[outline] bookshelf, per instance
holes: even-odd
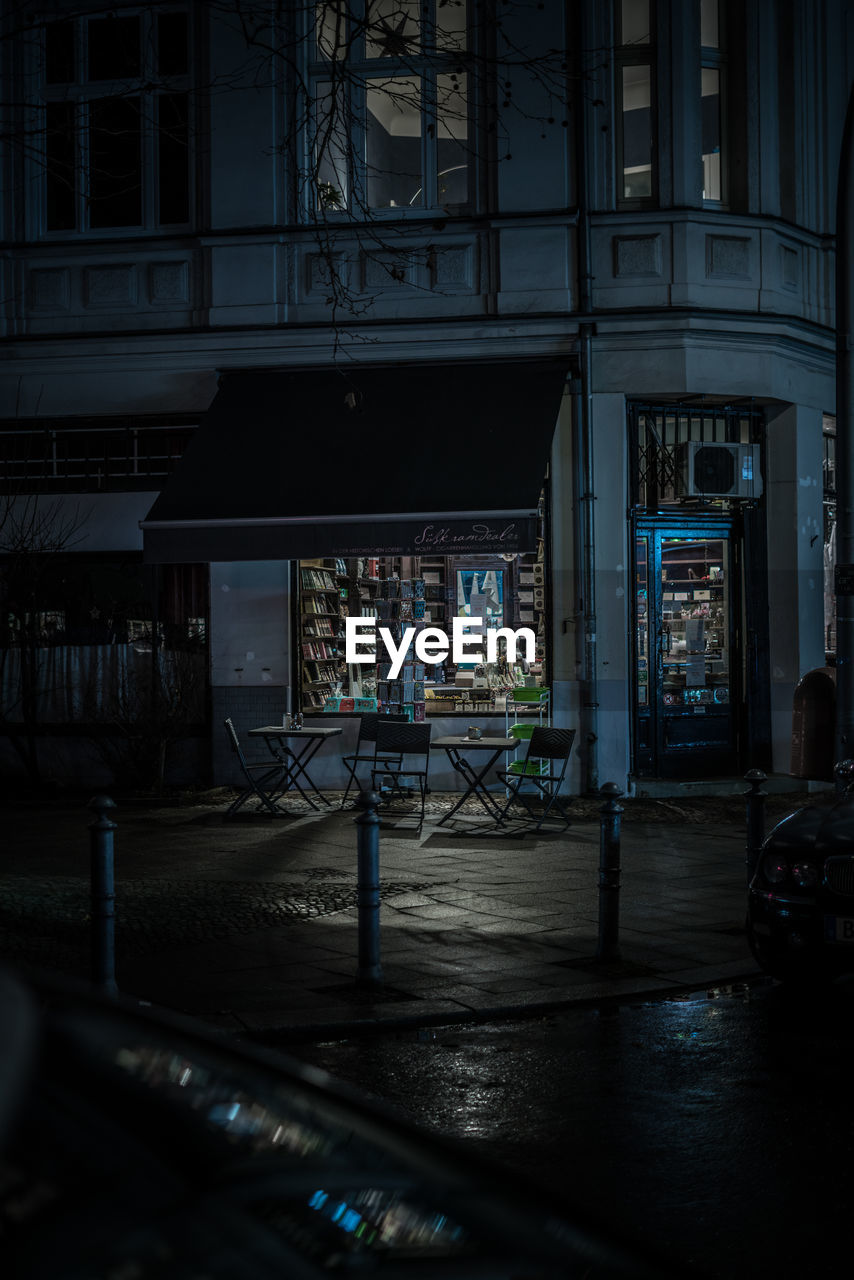
[[[346,665],[344,624],[347,617],[376,617],[378,626],[388,627],[396,643],[401,640],[404,628],[445,624],[444,576],[440,560],[435,563],[436,604],[427,605],[425,584],[418,557],[362,557],[351,559],[301,561],[299,569],[300,609],[299,641],[301,705],[308,710],[337,706],[343,685],[349,709],[364,710],[371,706],[388,713],[408,715],[411,720],[425,719],[425,664],[415,661],[414,650],[394,681],[390,676],[391,663],[380,647],[381,662]]]
[[[313,560],[301,562],[299,570],[300,622],[300,675],[301,707],[306,710],[321,710],[340,682],[341,676],[340,667],[344,644],[338,565],[336,561]]]

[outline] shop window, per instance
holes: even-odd
[[[701,113],[702,149],[703,199],[710,202],[722,202],[725,198],[725,174],[723,150],[724,129],[723,94],[725,75],[725,53],[723,35],[722,8],[719,0],[701,0]]]
[[[40,49],[40,76],[43,143],[40,173],[43,204],[35,231],[64,233],[124,228],[147,230],[186,225],[190,220],[190,81],[188,16],[185,10],[145,11],[75,18],[45,24]]]
[[[155,579],[138,554],[122,557],[41,553],[24,548],[0,558],[0,577],[6,606],[3,647],[19,647],[23,644],[54,645],[90,645],[151,644],[154,637],[166,647],[202,647],[207,643],[208,593],[208,567],[202,564],[161,566]]]
[[[652,38],[653,0],[618,0],[616,8],[617,42],[615,69],[618,104],[618,118],[620,173],[619,200],[632,202],[652,200],[656,193],[656,162],[654,140],[654,110],[655,94],[654,49]]]
[[[206,717],[208,605],[208,565],[165,565],[155,573],[136,554],[120,558],[108,555],[40,554],[21,549],[0,559],[0,596],[5,604],[0,616],[0,710],[7,721],[20,721],[27,707],[29,719],[42,724],[75,724],[81,727],[128,724],[139,716],[145,733],[146,700],[156,688],[161,713],[185,727],[202,725]],[[160,674],[152,686],[155,668]]]
[[[503,699],[513,686],[547,684],[543,542],[539,552],[512,556],[449,556],[371,557],[301,561],[298,566],[301,707],[304,712],[388,712],[419,720],[440,714],[503,711]],[[345,646],[346,619],[373,619],[376,630],[364,634],[378,636],[380,626],[388,629],[398,649],[409,627],[415,634],[397,672],[382,640],[375,645],[376,661],[347,664]],[[480,620],[478,652],[453,660],[452,649],[440,663],[420,661],[415,649],[419,633],[432,628],[451,639],[454,618]],[[530,630],[534,647],[529,656],[521,638],[515,649],[499,631],[513,632]],[[485,660],[494,646],[492,661]]]
[[[314,52],[310,73],[313,99],[313,190],[307,202],[312,214],[459,207],[471,203],[471,82],[467,69],[468,11],[466,0],[451,5],[439,0],[424,5],[417,0],[321,0],[315,5]]]

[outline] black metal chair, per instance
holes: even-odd
[[[499,821],[503,821],[513,803],[518,802],[534,822],[538,831],[554,808],[567,826],[571,820],[559,795],[560,788],[563,782],[575,737],[576,730],[541,726],[535,726],[529,739],[527,753],[519,768],[498,772],[508,789],[508,797]],[[532,799],[538,802],[546,801],[542,814],[537,814],[531,806]],[[522,789],[528,784],[535,789],[529,794]],[[542,761],[548,762],[547,771],[542,771]],[[561,768],[555,771],[559,762]]]
[[[237,757],[245,782],[238,795],[226,811],[227,818],[237,812],[243,804],[254,796],[258,799],[266,810],[277,816],[281,816],[284,811],[276,804],[275,798],[280,792],[289,772],[287,765],[281,761],[273,763],[267,762],[253,763],[247,762],[231,718],[226,718],[224,722],[230,747]]]
[[[346,805],[349,793],[354,783],[359,786],[357,771],[359,764],[377,765],[376,741],[377,737],[377,725],[380,721],[396,723],[410,723],[405,715],[384,715],[380,713],[367,713],[360,716],[358,739],[355,752],[341,758],[349,775],[346,789],[341,804],[342,808]],[[370,747],[370,750],[363,750],[363,747]]]
[[[390,717],[380,716],[377,726],[376,749],[376,762],[371,771],[373,789],[379,793],[382,801],[390,802],[395,798],[408,799],[411,793],[403,784],[403,778],[417,780],[421,802],[418,829],[423,825],[429,766],[430,738],[432,728],[431,724],[393,721]],[[411,757],[422,757],[421,765],[411,763]]]

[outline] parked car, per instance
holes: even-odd
[[[854,794],[849,790],[834,803],[813,803],[798,810],[776,825],[764,842],[749,889],[747,925],[749,943],[757,961],[766,972],[784,980],[831,978],[854,970]]]
[[[549,1280],[553,1277],[625,1277],[634,1280],[677,1273],[618,1241],[619,1232],[574,1220],[538,1189],[512,1180],[506,1172],[474,1160],[465,1149],[423,1132],[314,1069],[200,1030],[186,1020],[142,1013],[132,1004],[97,998],[81,988],[0,973],[0,1241],[5,1273],[19,1280],[199,1280],[306,1280],[329,1273],[465,1280]]]

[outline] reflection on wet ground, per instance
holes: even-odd
[[[779,1277],[819,1274],[847,1243],[854,1112],[849,1081],[854,1025],[854,981],[846,979],[821,990],[790,992],[766,979],[655,1001],[613,1004],[530,1021],[424,1030],[388,1036],[296,1046],[297,1055],[379,1096],[421,1123],[469,1142],[481,1152],[554,1188],[571,1203],[611,1216],[630,1232],[719,1277],[749,1276],[758,1264]]]

